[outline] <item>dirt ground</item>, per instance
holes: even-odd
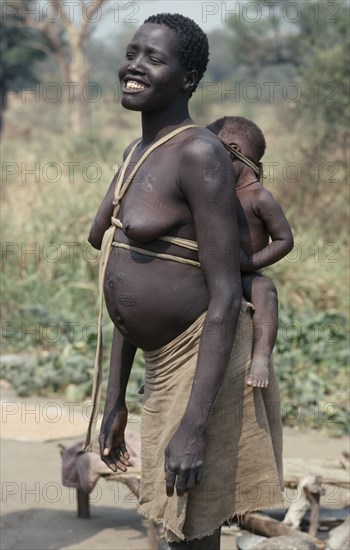
[[[61,461],[58,443],[69,445],[85,433],[88,408],[56,398],[20,398],[4,383],[1,388],[2,423],[1,428],[1,507],[2,521],[1,550],[74,550],[148,550],[147,522],[137,514],[135,501],[122,484],[107,482],[101,479],[91,495],[91,519],[78,519],[76,515],[77,507],[75,490],[61,485]],[[289,458],[339,458],[342,451],[350,449],[348,438],[331,439],[316,433],[302,433],[288,428],[284,438],[284,457]],[[242,534],[234,527],[223,529],[222,540],[222,550],[235,550],[237,534]],[[139,430],[139,423],[137,417],[131,417],[130,429]]]

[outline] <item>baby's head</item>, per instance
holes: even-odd
[[[207,126],[208,129],[218,136],[224,141],[236,149],[256,164],[259,164],[259,162],[263,156],[266,148],[266,144],[264,136],[260,128],[253,122],[243,117],[235,116],[223,117],[215,121]]]

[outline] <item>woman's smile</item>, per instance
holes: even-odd
[[[123,81],[122,90],[127,93],[130,92],[135,93],[133,92],[138,92],[146,89],[150,86],[144,82],[141,81],[132,77],[125,77]]]

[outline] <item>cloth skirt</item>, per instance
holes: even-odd
[[[269,385],[265,390],[245,385],[252,356],[253,334],[250,304],[243,299],[228,368],[218,397],[211,413],[206,433],[206,450],[203,479],[193,490],[180,497],[175,494],[171,497],[166,496],[164,465],[164,450],[179,425],[187,405],[195,372],[200,339],[205,321],[206,313],[202,314],[185,332],[161,348],[145,353],[145,390],[141,426],[141,482],[139,514],[164,525],[166,541],[170,542],[200,538],[210,535],[224,522],[249,512],[283,507],[282,494],[283,481],[282,466],[282,429],[279,392],[275,374],[271,365]]]

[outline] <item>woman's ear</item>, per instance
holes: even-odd
[[[187,91],[192,91],[195,87],[198,81],[198,75],[197,71],[193,69],[194,70],[189,71],[185,77],[184,76],[183,89]]]

